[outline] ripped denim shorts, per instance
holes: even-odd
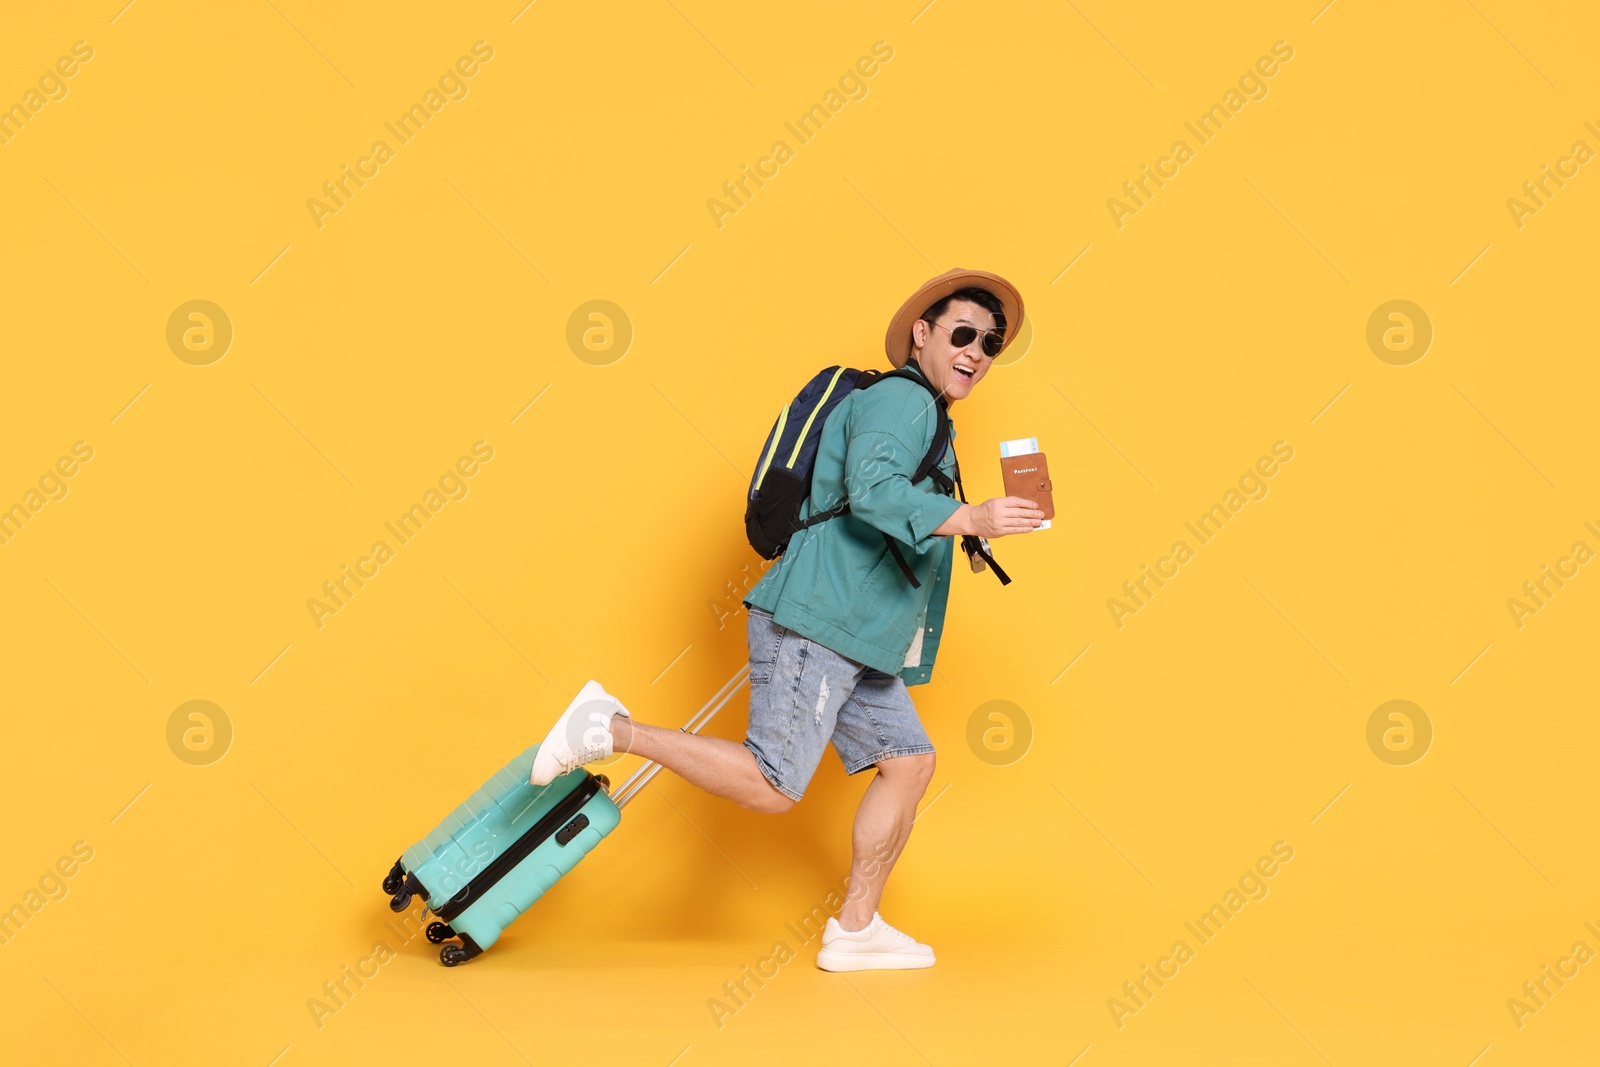
[[[922,725],[903,678],[858,663],[775,622],[771,613],[749,605],[747,629],[750,664],[750,713],[745,746],[751,750],[763,775],[784,795],[797,802],[816,771],[829,740],[850,775],[886,759],[934,752],[934,747]]]

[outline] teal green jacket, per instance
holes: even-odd
[[[799,532],[743,601],[773,614],[774,621],[846,657],[889,674],[899,674],[908,686],[929,682],[939,645],[952,571],[955,535],[932,535],[960,506],[960,501],[943,493],[931,476],[914,485],[909,481],[933,442],[936,414],[929,391],[913,382],[892,379],[849,394],[829,415],[821,433],[810,495],[799,512],[801,519],[848,499],[851,511]],[[883,533],[893,536],[921,585],[913,588],[891,554]],[[954,476],[953,423],[951,447],[947,449],[939,468]]]

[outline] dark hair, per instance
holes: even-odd
[[[996,328],[1005,333],[1006,321],[1001,301],[992,293],[984,289],[970,286],[955,291],[929,307],[920,317],[932,326],[953,300],[966,300],[977,304],[992,313],[995,318]]]

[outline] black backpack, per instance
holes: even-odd
[[[904,378],[918,383],[934,397],[937,419],[933,440],[910,481],[914,484],[932,476],[944,493],[966,502],[960,479],[958,458],[954,480],[939,469],[940,460],[951,443],[947,402],[925,378],[908,368],[887,371],[831,366],[817,373],[779,414],[762,448],[748,493],[745,521],[748,542],[765,559],[775,559],[783,553],[796,532],[850,511],[849,500],[802,520],[797,517],[811,490],[813,469],[825,421],[848,394],[892,378]],[[1003,585],[1011,580],[988,551],[985,542],[973,535],[963,535],[962,546],[970,559],[975,552],[991,567]],[[892,536],[883,535],[900,569],[914,587],[921,587]]]

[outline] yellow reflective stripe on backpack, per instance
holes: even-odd
[[[773,433],[773,437],[767,453],[762,463],[761,468],[756,480],[756,488],[759,489],[782,434],[790,407],[786,404],[780,413],[780,417]]]
[[[804,424],[786,465],[792,468],[798,457],[798,453],[817,414],[825,405],[838,379],[846,368],[841,366],[835,373],[823,395]]]

